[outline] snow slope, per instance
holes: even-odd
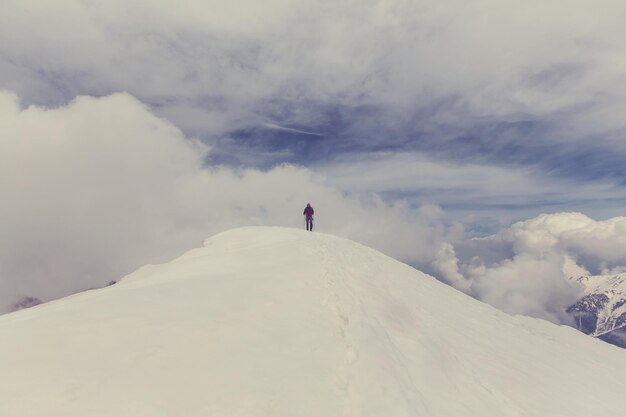
[[[203,248],[195,249],[170,263],[142,268],[114,285],[0,317],[0,417],[106,417],[355,416],[476,416],[571,417],[597,415],[626,415],[622,396],[625,391],[626,352],[568,328],[533,319],[508,316],[374,250],[340,238],[297,230],[277,228],[241,228],[208,238]]]

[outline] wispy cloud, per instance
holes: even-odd
[[[80,94],[100,95],[126,90],[168,117],[187,133],[194,132],[210,143],[226,132],[273,120],[275,124],[304,131],[333,132],[338,151],[377,146],[434,148],[455,157],[454,147],[463,146],[463,156],[478,158],[486,151],[499,159],[516,149],[520,160],[536,148],[541,151],[551,144],[553,152],[574,142],[623,151],[618,139],[625,126],[619,110],[626,100],[621,30],[624,4],[608,0],[590,6],[584,2],[478,2],[470,6],[458,3],[395,1],[300,3],[277,1],[264,2],[263,7],[252,1],[218,2],[188,1],[184,7],[172,7],[165,2],[113,1],[102,4],[64,0],[47,5],[29,0],[4,4],[0,28],[0,70],[4,87],[18,92],[26,103],[52,104],[66,102]],[[228,120],[225,125],[204,124],[197,119]],[[187,117],[186,110],[201,117]]]
[[[545,211],[577,210],[600,213],[605,217],[621,214],[621,202],[626,201],[626,193],[619,181],[613,179],[582,183],[578,179],[546,174],[540,167],[519,165],[508,167],[504,166],[440,160],[423,153],[402,153],[379,153],[359,154],[325,163],[318,169],[326,175],[330,184],[341,189],[359,191],[374,191],[391,200],[400,198],[416,205],[436,203],[445,209],[448,215],[473,223],[478,215],[500,219],[501,224],[508,224],[512,219],[533,217]]]

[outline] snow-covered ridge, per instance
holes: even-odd
[[[144,267],[115,285],[0,317],[0,417],[198,416],[474,416],[573,417],[595,415],[622,415],[626,357],[624,351],[586,336],[569,327],[560,327],[540,320],[510,316],[477,301],[408,266],[354,242],[322,234],[282,228],[242,228],[209,238],[204,245],[169,263]]]
[[[585,297],[567,310],[576,316],[579,329],[596,337],[602,337],[626,328],[626,274],[612,275],[584,276],[570,279],[581,284],[585,290]]]

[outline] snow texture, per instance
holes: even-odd
[[[281,228],[242,228],[220,234],[206,240],[204,245],[167,264],[146,266],[113,285],[0,317],[0,417],[99,417],[122,416],[145,417],[270,416],[391,416],[572,417],[596,415],[624,415],[626,352],[569,328],[530,318],[510,316],[473,299],[408,266],[351,241],[317,233]]]

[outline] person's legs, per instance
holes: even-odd
[[[312,231],[313,229],[313,219],[311,218],[307,218],[306,221],[306,225],[307,231]]]

